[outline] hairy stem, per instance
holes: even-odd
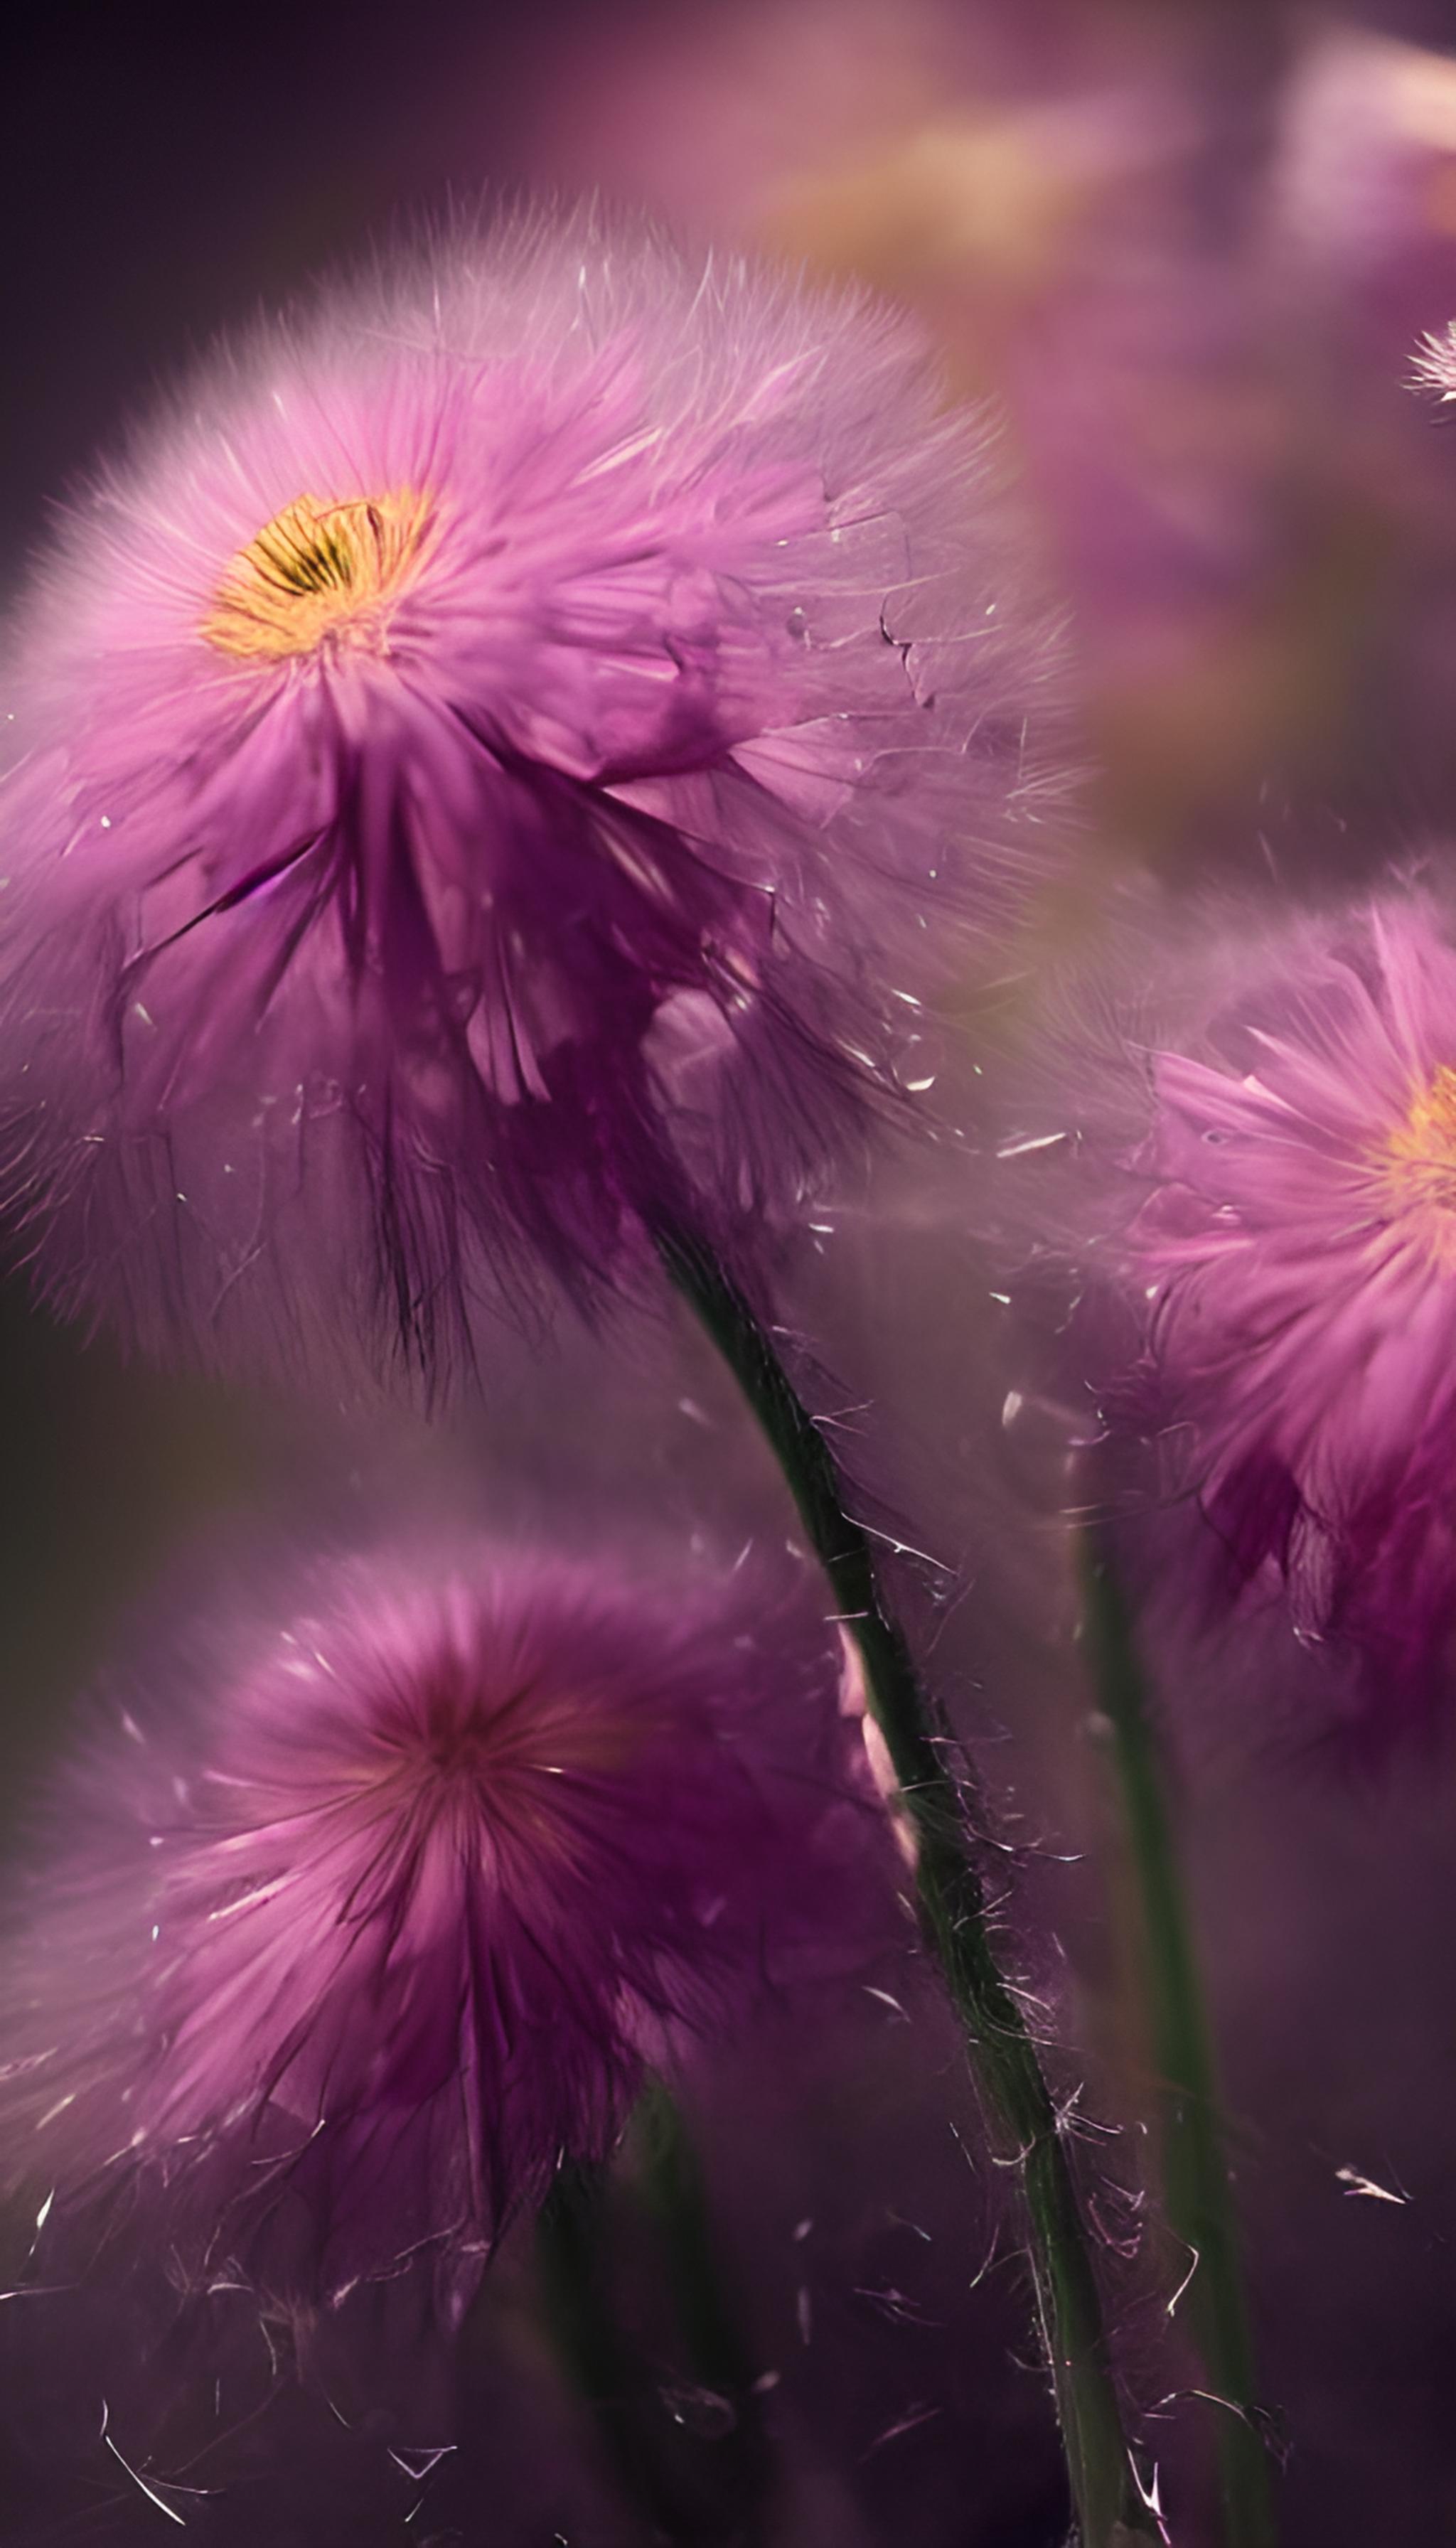
[[[1272,2548],[1276,2535],[1268,2460],[1257,2422],[1252,2350],[1242,2284],[1238,2232],[1221,2126],[1216,2065],[1153,1724],[1129,1613],[1103,1532],[1089,1524],[1082,1531],[1085,1638],[1090,1678],[1108,1727],[1137,1899],[1150,2037],[1162,2097],[1161,2151],[1167,2221],[1176,2237],[1191,2251],[1192,2273],[1185,2295],[1189,2320],[1211,2387],[1222,2401],[1216,2434],[1228,2548]]]
[[[943,1723],[880,1588],[868,1534],[852,1515],[834,1455],[789,1380],[766,1328],[715,1253],[690,1230],[659,1223],[653,1233],[665,1270],[732,1370],[779,1464],[806,1532],[832,1586],[835,1609],[863,1659],[868,1707],[881,1731],[916,1839],[918,1907],[924,1936],[938,1958],[963,2028],[968,2057],[993,2138],[1021,2175],[1041,2331],[1053,2378],[1062,2441],[1083,2548],[1115,2548],[1124,2540],[1157,2536],[1138,2493],[1109,2359],[1092,2252],[1056,2111],[1021,2007],[1000,1971],[990,1937],[984,1890]]]

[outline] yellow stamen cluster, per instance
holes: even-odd
[[[1441,1064],[1427,1086],[1416,1091],[1405,1120],[1383,1144],[1382,1165],[1388,1198],[1397,1209],[1456,1212],[1456,1068]]]
[[[424,494],[406,489],[381,497],[328,504],[304,494],[277,514],[232,561],[200,633],[222,652],[243,659],[279,660],[312,652],[329,636],[378,645],[386,623],[385,605],[395,598],[420,554],[429,522],[429,503]]]

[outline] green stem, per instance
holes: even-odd
[[[537,2263],[549,2331],[568,2383],[590,2411],[623,2493],[644,2514],[656,2539],[705,2548],[742,2548],[761,2538],[773,2473],[749,2368],[718,2282],[701,2180],[683,2125],[666,2089],[654,2080],[641,2100],[633,2122],[645,2141],[644,2203],[665,2249],[686,2358],[698,2390],[682,2394],[723,2410],[721,2425],[674,2412],[674,2396],[628,2332],[612,2301],[614,2190],[607,2166],[577,2164],[563,2167],[536,2221]]]
[[[747,2511],[768,2501],[774,2473],[753,2361],[727,2295],[713,2233],[708,2199],[698,2155],[676,2101],[660,2078],[651,2078],[641,2095],[632,2121],[640,2158],[640,2184],[644,2205],[657,2227],[687,2363],[704,2400],[731,2419],[712,2441],[723,2493]]]
[[[1043,2339],[1053,2377],[1062,2440],[1082,2548],[1117,2548],[1120,2540],[1157,2536],[1137,2491],[1108,2353],[1091,2248],[1054,2105],[1020,2005],[998,1967],[989,1933],[984,1889],[966,1827],[960,1785],[949,1765],[949,1731],[921,1683],[907,1644],[881,1592],[868,1534],[852,1515],[834,1456],[792,1385],[750,1302],[707,1245],[686,1229],[659,1224],[653,1234],[667,1273],[732,1370],[775,1456],[806,1531],[833,1589],[835,1609],[863,1659],[868,1706],[882,1733],[916,1838],[918,1904],[922,1929],[946,1975],[993,2138],[1019,2169],[1027,2207],[1032,2267]]]
[[[1085,1633],[1090,1677],[1109,1728],[1138,1900],[1152,2048],[1163,2100],[1161,2138],[1165,2203],[1169,2227],[1193,2256],[1186,2298],[1189,2321],[1211,2385],[1221,2401],[1216,2439],[1228,2548],[1274,2548],[1276,2533],[1268,2461],[1258,2425],[1252,2349],[1242,2285],[1238,2232],[1221,2126],[1216,2062],[1145,1684],[1132,1623],[1103,1532],[1089,1524],[1082,1532]]]
[[[653,2442],[653,2397],[650,2376],[635,2348],[625,2339],[608,2298],[607,2171],[598,2165],[564,2166],[536,2219],[536,2254],[548,2327],[567,2382],[589,2409],[624,2496],[645,2512],[657,2537],[674,2538],[682,2508],[678,2488],[672,2481]]]

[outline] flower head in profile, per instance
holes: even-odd
[[[838,1650],[804,1588],[774,1592],[751,1567],[725,1581],[659,1578],[494,1545],[462,1552],[447,1573],[372,1559],[334,1566],[283,1628],[222,1632],[175,1667],[172,1696],[112,1712],[54,1793],[57,1845],[37,1855],[6,1955],[6,2164],[57,2187],[57,2230],[132,2207],[164,2237],[194,2289],[230,2275],[285,2301],[329,2306],[354,2285],[428,2260],[447,2320],[467,2302],[503,2222],[543,2193],[562,2158],[605,2153],[644,2072],[770,1987],[844,1959],[866,1870],[884,1843],[838,1715]]]
[[[1456,956],[1428,904],[1393,901],[1293,934],[1261,986],[1211,1025],[1207,1059],[1164,1050],[1153,1061],[1155,1126],[1139,1165],[1156,1180],[1127,1241],[1126,1260],[1150,1308],[1139,1420],[1164,1438],[1206,1521],[1203,1579],[1242,1605],[1272,1592],[1287,1601],[1298,1635],[1357,1661],[1368,1706],[1389,1721],[1427,1700],[1450,1676],[1456,1627]]]
[[[1038,754],[1056,669],[978,426],[948,413],[914,327],[854,296],[805,293],[752,265],[685,260],[658,239],[582,221],[461,236],[216,366],[80,509],[13,631],[6,708],[16,751],[0,791],[6,930],[0,960],[0,1102],[10,1126],[10,1185],[43,1284],[63,1310],[116,1320],[146,1348],[228,1363],[409,1367],[429,1390],[480,1358],[484,1315],[558,1283],[587,1305],[629,1272],[653,1219],[686,1213],[715,1235],[794,1203],[830,1148],[925,1070],[915,1020],[927,983],[966,955],[952,923],[1002,921],[1042,866],[1050,776]]]

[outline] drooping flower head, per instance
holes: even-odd
[[[985,431],[946,413],[915,329],[884,310],[579,221],[462,237],[220,363],[77,512],[14,632],[6,704],[16,748],[1,793],[0,1099],[11,1126],[11,1185],[44,1285],[64,1310],[116,1319],[149,1349],[258,1364],[403,1360],[432,1387],[478,1353],[482,1308],[550,1276],[587,1301],[623,1273],[653,1217],[687,1212],[716,1232],[787,1204],[868,1105],[914,1079],[918,992],[966,954],[952,921],[1002,919],[1039,868],[1048,782],[1038,744],[1055,664],[990,471]]]
[[[1164,1050],[1152,1060],[1156,1124],[1139,1165],[1156,1181],[1128,1238],[1124,1260],[1150,1308],[1144,1387],[1135,1395],[1140,1422],[1164,1434],[1180,1485],[1193,1489],[1205,1523],[1203,1576],[1225,1600],[1286,1599],[1297,1634],[1358,1661],[1368,1708],[1408,1714],[1451,1680],[1456,1639],[1456,955],[1427,903],[1393,901],[1292,933],[1262,982],[1211,1024],[1206,1059]]]
[[[607,2150],[650,2059],[671,2059],[693,2028],[723,2021],[768,1986],[843,1961],[883,1833],[838,1712],[838,1650],[806,1586],[774,1589],[752,1566],[725,1580],[651,1575],[489,1544],[421,1573],[397,1558],[336,1564],[282,1627],[220,1631],[174,1664],[173,1688],[112,1708],[54,1794],[55,1843],[37,1855],[5,1956],[5,2166],[58,2186],[57,2225],[136,2209],[200,2288],[229,2273],[287,2301],[329,2305],[352,2285],[426,2258],[447,2320],[468,2300],[502,2222],[544,2191],[562,2157]]]

